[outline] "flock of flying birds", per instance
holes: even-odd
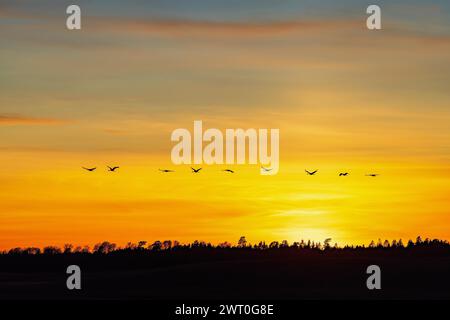
[[[113,172],[114,172],[121,167],[118,166],[107,166],[108,171]],[[175,170],[165,169],[158,169],[160,172],[165,173],[170,173],[175,172]],[[311,171],[305,170],[306,174],[311,176],[315,175],[318,171],[319,170]],[[89,167],[82,167],[83,169],[88,171],[91,172],[95,171],[98,167],[87,168]],[[204,168],[195,168],[191,167],[192,173],[198,173]],[[339,175],[341,177],[345,177],[349,175],[349,173],[347,172],[340,172]],[[273,169],[261,166],[261,169],[266,172],[269,172]],[[380,174],[373,173],[369,173],[371,174],[366,174],[366,176],[372,177],[376,177]],[[231,173],[235,173],[235,171],[230,169],[225,169],[221,171]]]
[[[113,167],[107,166],[108,171],[113,172],[114,172],[121,167],[118,166],[115,166]],[[85,167],[83,167],[81,168],[90,172],[92,172],[96,170],[98,168],[96,167],[89,168]]]
[[[319,170],[311,171],[305,170],[305,172],[309,175],[315,175],[318,171]],[[341,172],[340,171],[339,176],[344,177],[348,176],[350,174],[347,172]],[[371,174],[366,174],[366,176],[375,177],[379,175],[380,174],[373,173],[369,173]]]

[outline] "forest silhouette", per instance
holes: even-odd
[[[288,240],[278,241],[273,241],[267,244],[264,240],[254,244],[248,243],[245,236],[241,236],[236,245],[229,242],[223,242],[216,245],[202,241],[196,240],[191,243],[183,244],[175,240],[156,241],[151,244],[146,241],[140,241],[136,243],[129,242],[125,247],[119,247],[114,243],[106,241],[95,244],[92,249],[88,246],[75,246],[71,244],[66,244],[62,247],[52,246],[46,246],[42,248],[34,247],[28,247],[24,248],[18,247],[7,250],[1,251],[0,255],[30,255],[81,254],[128,254],[136,251],[143,252],[149,252],[164,251],[171,252],[181,250],[189,250],[200,249],[235,250],[239,249],[254,250],[295,249],[299,250],[326,251],[347,251],[351,250],[360,251],[364,249],[410,249],[425,248],[429,250],[444,249],[450,249],[450,243],[445,240],[433,239],[417,237],[415,241],[409,239],[405,246],[403,239],[389,241],[380,239],[376,242],[372,240],[368,246],[362,245],[347,245],[341,248],[337,243],[331,245],[332,238],[325,239],[322,243],[309,240],[303,240],[289,244]]]
[[[260,242],[255,244],[248,243],[244,236],[235,244],[225,242],[215,245],[201,241],[184,244],[169,240],[162,241],[129,243],[122,247],[107,241],[96,244],[92,248],[67,244],[62,247],[48,246],[41,248],[14,248],[0,252],[0,299],[229,299],[446,299],[450,299],[450,245],[447,241],[435,239],[395,240],[374,240],[367,246],[339,246],[327,238],[323,242],[303,241],[291,243],[287,241]],[[67,277],[66,268],[70,265],[78,265],[82,273],[82,290],[67,291],[65,283]],[[382,275],[382,290],[367,290],[367,266],[376,264],[380,267]]]

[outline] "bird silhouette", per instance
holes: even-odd
[[[115,170],[119,168],[119,166],[115,166],[113,167],[107,166],[109,171],[114,172],[115,172]]]
[[[346,173],[339,173],[339,176],[347,176],[348,174],[348,172],[344,172]]]
[[[191,167],[192,171],[192,173],[199,173],[200,169],[201,170],[203,169],[201,168],[196,169]]]
[[[380,174],[366,174],[366,176],[375,177],[379,175]]]
[[[234,173],[234,171],[230,169],[224,169],[226,170],[221,170],[225,172]]]
[[[164,169],[157,169],[160,171],[164,173],[176,172],[174,170]]]
[[[311,172],[307,170],[304,171],[309,175],[313,175],[316,174],[318,170],[313,171]]]
[[[268,172],[272,170],[272,168],[266,168],[262,166],[261,165],[261,169],[266,172]]]
[[[91,172],[97,169],[96,168],[96,167],[91,168],[81,167],[84,169]]]

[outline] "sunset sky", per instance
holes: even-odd
[[[382,8],[382,31],[369,31],[366,27],[366,7],[373,2],[353,1],[236,0],[154,1],[20,1],[0,0],[0,250],[15,247],[72,244],[90,246],[105,239],[124,246],[127,242],[165,240],[221,242],[235,242],[244,234],[250,242],[280,240],[296,241],[332,239],[340,244],[368,244],[370,240],[424,237],[450,239],[450,5],[448,1],[376,1]],[[258,165],[232,165],[235,175],[220,171],[226,166],[207,166],[198,174],[191,174],[189,165],[175,166],[170,160],[172,130],[180,128],[192,129],[194,120],[202,120],[205,128],[280,128],[280,173],[275,176],[260,176]],[[82,11],[82,31],[66,30],[66,7],[70,4],[78,4]],[[106,172],[106,165],[120,165],[117,173]],[[163,175],[157,168],[171,168],[177,172]],[[316,176],[307,176],[303,170],[319,170]],[[95,172],[87,172],[80,167],[99,167]],[[347,178],[337,177],[341,171],[351,173]],[[364,176],[368,173],[380,173],[376,178]]]

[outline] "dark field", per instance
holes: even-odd
[[[0,255],[0,299],[191,299],[232,299],[236,300],[267,299],[287,300],[294,299],[450,299],[450,248],[415,248],[396,249],[306,250],[290,248],[267,249],[269,250],[203,248],[157,251],[116,251],[107,254],[75,253],[65,254],[13,255],[9,254]],[[82,274],[82,289],[70,291],[66,287],[66,267],[74,264],[80,266]],[[366,267],[373,264],[380,265],[382,290],[368,290],[366,286]]]

